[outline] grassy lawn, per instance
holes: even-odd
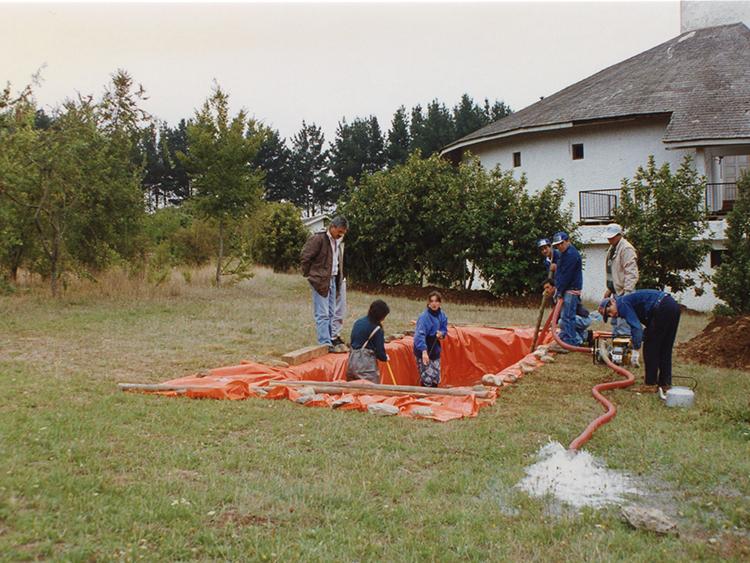
[[[546,499],[531,498],[514,488],[540,447],[551,439],[567,444],[601,411],[588,389],[611,374],[581,354],[568,354],[504,391],[494,407],[483,409],[478,418],[441,424],[401,417],[380,418],[361,413],[302,407],[287,401],[196,401],[119,393],[114,382],[156,382],[247,359],[263,360],[314,341],[309,292],[303,278],[258,270],[254,279],[216,291],[196,274],[189,285],[179,275],[159,289],[110,285],[90,290],[75,287],[58,303],[36,289],[0,299],[0,559],[131,560],[596,560],[747,560],[750,556],[750,380],[747,373],[676,362],[676,372],[699,380],[696,405],[690,410],[666,409],[656,398],[622,390],[609,393],[619,408],[616,420],[599,430],[585,447],[610,467],[639,477],[650,493],[642,502],[659,507],[679,522],[680,537],[659,537],[627,527],[616,508],[560,512]],[[501,325],[534,323],[536,310],[444,304],[451,321]],[[424,303],[387,297],[392,313],[385,323],[390,331],[403,330]],[[678,339],[689,339],[707,323],[706,316],[684,315]],[[364,313],[373,296],[350,291],[350,321]]]

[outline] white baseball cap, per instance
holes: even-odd
[[[622,229],[621,225],[614,223],[607,225],[604,231],[604,238],[610,239],[618,235],[622,234]]]

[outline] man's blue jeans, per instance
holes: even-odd
[[[328,296],[324,297],[316,291],[314,287],[312,288],[313,308],[313,315],[315,320],[318,343],[332,345],[332,327],[333,317],[336,305],[336,283],[333,276],[329,283],[329,289]]]
[[[567,292],[563,296],[563,305],[560,320],[561,333],[560,336],[565,343],[576,346],[582,343],[583,339],[578,333],[576,329],[576,311],[581,298],[577,295]]]
[[[331,329],[331,334],[332,338],[340,337],[343,326],[343,320],[347,314],[346,295],[346,279],[342,279],[337,292],[336,301],[336,305],[332,316]]]

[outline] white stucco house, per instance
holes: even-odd
[[[719,261],[724,244],[725,217],[736,196],[736,180],[750,165],[750,28],[750,2],[684,2],[681,10],[683,32],[678,37],[612,66],[450,144],[441,153],[456,162],[471,152],[488,168],[512,169],[518,178],[525,173],[530,190],[539,189],[559,177],[565,181],[568,201],[573,205],[585,251],[584,299],[599,300],[605,288],[604,256],[608,245],[601,234],[617,205],[622,178],[632,178],[638,167],[646,164],[649,155],[654,155],[657,165],[669,163],[674,171],[688,154],[692,157],[699,174],[707,176],[706,208],[711,220],[708,236],[714,250],[704,258],[703,270],[710,274]],[[690,290],[675,296],[688,307],[704,311],[712,309],[718,300],[709,286],[701,297]],[[732,5],[728,14],[714,8],[723,4]]]
[[[312,234],[325,230],[330,222],[330,218],[328,214],[320,214],[307,217],[301,217],[302,221],[307,230]]]

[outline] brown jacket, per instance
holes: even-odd
[[[327,230],[315,234],[309,237],[301,253],[301,267],[303,276],[307,277],[309,282],[316,291],[324,297],[328,295],[333,261],[333,253]],[[339,266],[336,282],[338,286],[344,278],[343,270],[344,264],[344,244],[341,240],[338,245],[339,253]]]

